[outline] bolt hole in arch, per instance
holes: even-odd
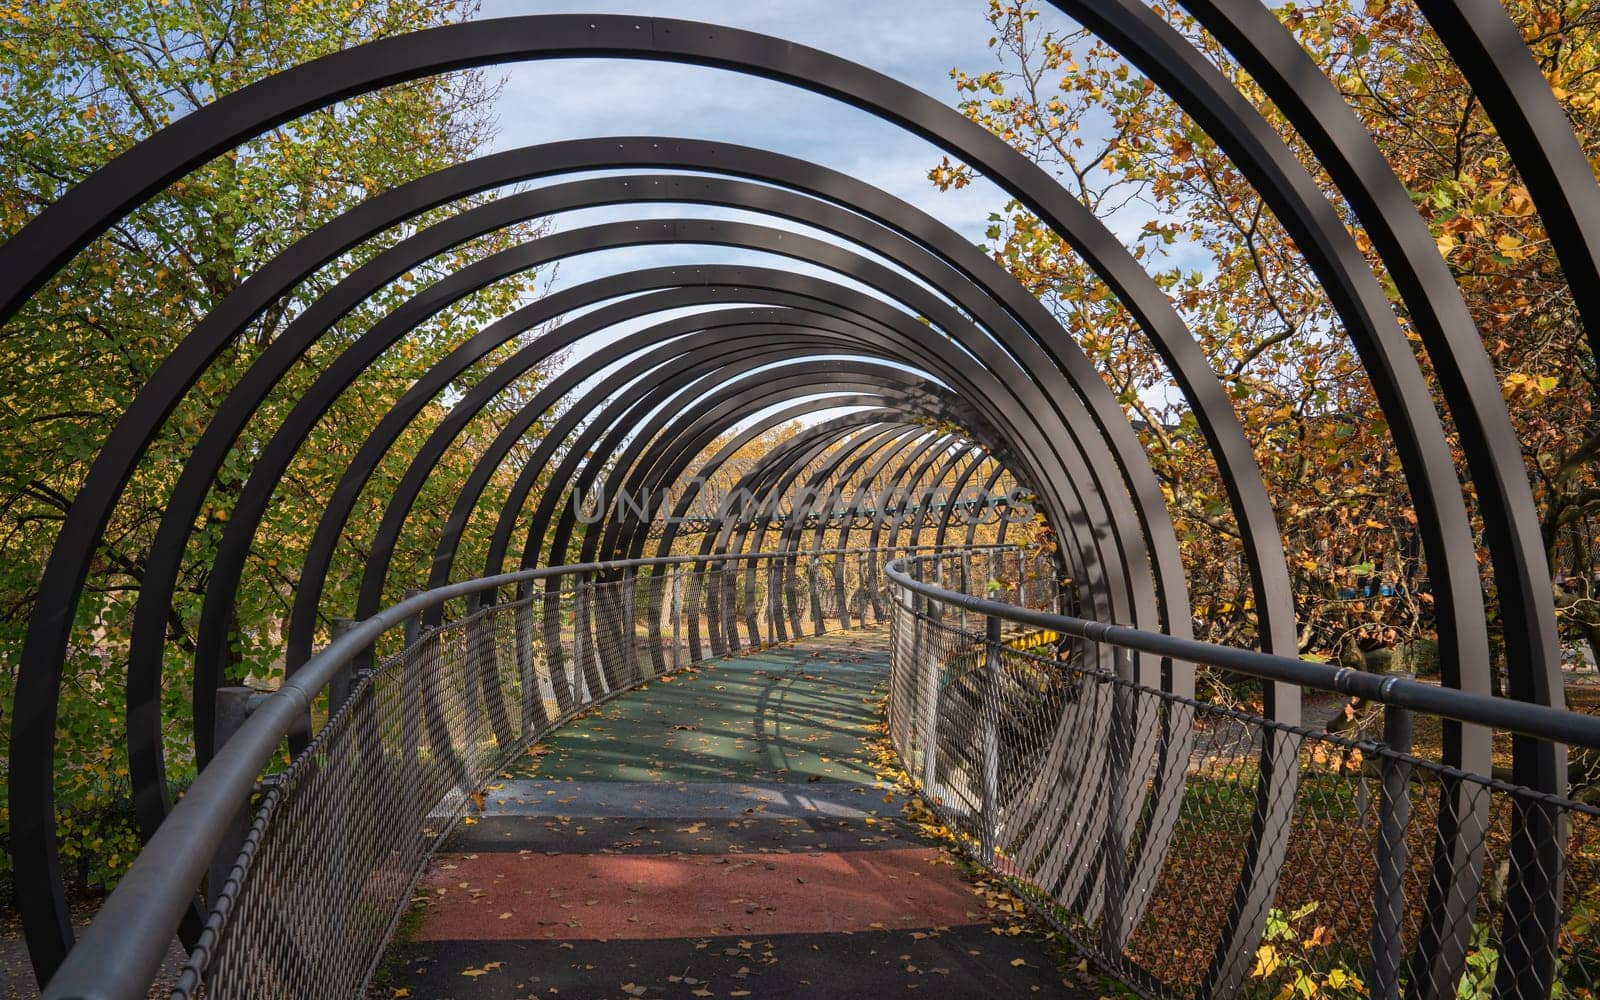
[[[1293,607],[1277,529],[1249,444],[1214,376],[1163,295],[1102,226],[1025,161],[940,106],[878,77],[825,56],[740,33],[673,22],[569,18],[497,24],[498,37],[475,24],[430,36],[441,48],[427,52],[401,38],[318,68],[332,71],[314,85],[309,71],[292,71],[253,90],[261,104],[224,100],[127,154],[24,230],[3,249],[8,313],[67,256],[127,206],[215,150],[231,127],[240,138],[283,115],[413,73],[546,53],[627,55],[736,68],[839,96],[905,124],[986,170],[1069,239],[1126,302],[1173,369],[1224,472],[1244,540],[1265,648],[1295,651]],[[1444,435],[1432,410],[1406,391],[1420,384],[1408,347],[1396,350],[1394,319],[1372,303],[1372,277],[1362,261],[1352,261],[1325,203],[1282,150],[1262,138],[1261,125],[1229,90],[1208,117],[1197,111],[1218,82],[1202,67],[1178,57],[1169,72],[1146,69],[1190,108],[1257,184],[1315,267],[1361,350],[1399,440],[1402,464],[1419,508],[1429,515],[1419,527],[1428,556],[1454,675],[1446,680],[1467,690],[1485,690],[1486,659],[1469,654],[1485,642],[1476,569],[1453,467],[1438,449]],[[1183,600],[1181,574],[1161,576],[1161,590],[1154,590],[1149,561],[1160,561],[1171,525],[1158,495],[1145,491],[1148,474],[1127,451],[1112,449],[1122,482],[1098,481],[1086,495],[1087,479],[1063,474],[1075,461],[1062,442],[1090,450],[1095,440],[1072,433],[1093,421],[1109,439],[1128,434],[1095,408],[1101,385],[1067,350],[1038,367],[1026,359],[1001,380],[1012,390],[1037,391],[1036,379],[1066,376],[1070,392],[1085,396],[1077,415],[1037,409],[1020,400],[1007,414],[996,410],[993,446],[1002,447],[1044,497],[1062,534],[1073,578],[1085,582],[1084,598],[1108,617],[1175,630],[1189,628],[1188,616],[1170,613]],[[1503,619],[1519,638],[1507,646],[1525,659],[1508,664],[1512,693],[1525,700],[1560,703],[1549,595],[1540,591],[1541,553],[1530,545],[1531,500],[1506,469],[1521,467],[1514,447],[1508,449],[1503,403],[1486,397],[1481,348],[1422,331],[1436,365],[1455,373],[1442,392],[1459,427],[1480,442],[1474,473],[1487,521]],[[13,726],[13,761],[39,761],[14,773],[12,792],[19,858],[33,852],[38,893],[30,896],[29,933],[44,968],[52,967],[70,936],[63,929],[50,814],[49,727],[39,724],[54,714],[58,662],[76,592],[96,532],[127,475],[110,456],[91,474],[74,515],[90,531],[59,546],[41,589],[41,606],[50,609],[36,617],[25,656],[16,718],[28,707],[27,723]],[[1227,921],[1200,990],[1230,992],[1237,987],[1268,919],[1265,905],[1273,896],[1283,845],[1260,834],[1291,811],[1297,733],[1274,729],[1260,759],[1261,793]],[[1505,913],[1511,925],[1526,917],[1547,927],[1559,902],[1560,839],[1533,812],[1519,812],[1520,845],[1534,853],[1516,858],[1522,892]],[[999,306],[967,348],[974,351],[986,332],[1010,353],[1063,349],[1051,339],[1052,326],[1020,306],[1009,286],[969,272],[974,316],[987,295]],[[1452,873],[1439,890],[1446,898],[1476,894],[1474,870],[1459,808],[1440,802],[1435,870]],[[1135,59],[1157,64],[1159,54],[1183,43],[1131,6],[1093,25]],[[1402,290],[1437,313],[1451,309],[1454,291],[1407,254],[1405,241],[1419,226],[1413,214],[1382,217],[1397,234],[1385,262],[1423,275]],[[1535,789],[1564,790],[1564,759],[1554,745],[1521,741],[1517,747],[1517,775]],[[1510,988],[1535,989],[1549,980],[1552,959],[1524,941],[1522,954],[1507,954],[1499,972]],[[1458,919],[1419,951],[1420,968],[1449,970],[1464,947]],[[1137,845],[1134,880],[1154,878],[1165,850],[1165,832],[1153,827]],[[1352,170],[1338,175],[1357,210],[1384,192],[1384,176]],[[1573,211],[1560,240],[1563,263],[1571,270],[1583,264],[1584,215]],[[144,409],[159,422],[170,395],[193,379],[175,366],[163,383],[159,374]],[[1298,722],[1296,688],[1269,685],[1266,711],[1280,724]],[[1466,726],[1445,752],[1458,763],[1481,767],[1486,743]],[[1577,189],[1578,179],[1552,168],[1532,193],[1542,202]],[[1178,794],[1181,734],[1165,746],[1162,795]],[[1497,115],[1528,117],[1538,110],[1522,90],[1496,101]],[[1470,27],[1449,36],[1460,46],[1501,29],[1477,9]],[[1183,670],[1162,671],[1163,661],[1138,659],[1138,669],[1170,687],[1189,683]],[[119,443],[124,456],[138,451],[139,422],[130,415]],[[1122,923],[1137,921],[1137,903],[1109,921],[1111,942],[1121,945]],[[1512,149],[1528,158],[1559,160],[1560,145],[1546,140],[1537,150]],[[1348,136],[1338,136],[1340,156],[1360,154]],[[1072,749],[1093,755],[1104,734]],[[89,220],[75,229],[53,224],[69,216]],[[1110,825],[1112,809],[1089,818],[1097,826]],[[1504,76],[1517,67],[1489,61]],[[649,41],[628,39],[649,27]],[[1276,37],[1269,31],[1254,38],[1262,44]],[[1229,9],[1226,16],[1244,17],[1249,11]],[[1432,912],[1448,916],[1448,901]],[[134,900],[135,884],[121,898]]]

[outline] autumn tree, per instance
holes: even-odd
[[[1104,44],[1086,32],[1047,30],[1035,4],[991,1],[993,66],[952,73],[965,114],[1044,166],[1118,232],[1175,303],[1228,390],[1275,499],[1299,602],[1302,650],[1316,654],[1425,649],[1431,623],[1412,510],[1386,426],[1351,344],[1304,259],[1249,183],[1179,108]],[[1477,102],[1419,13],[1407,3],[1288,5],[1277,12],[1345,94],[1405,183],[1454,270],[1498,372],[1526,450],[1568,638],[1597,638],[1595,519],[1600,499],[1595,476],[1594,363],[1564,281],[1526,192]],[[995,258],[1045,301],[1081,343],[1134,419],[1166,491],[1189,566],[1199,634],[1218,641],[1248,641],[1254,634],[1253,611],[1238,533],[1221,480],[1186,404],[1130,316],[1060,238],[1014,202],[992,216],[988,237]],[[1509,6],[1589,151],[1600,154],[1600,16],[1590,4],[1513,0]],[[1179,10],[1160,8],[1293,143],[1293,132],[1250,79]],[[969,168],[945,159],[929,175],[943,189],[970,182]],[[1321,176],[1311,155],[1296,146],[1307,166]]]
[[[0,333],[0,359],[8,384],[0,410],[0,522],[0,705],[7,714],[35,585],[67,507],[108,431],[166,354],[252,271],[315,227],[373,194],[471,156],[491,136],[497,82],[473,71],[420,80],[347,101],[270,131],[178,181],[86,249]],[[472,13],[473,4],[427,0],[277,0],[245,3],[232,0],[0,0],[0,239],[13,233],[92,171],[170,122],[270,73],[370,39],[452,22]],[[151,539],[181,465],[226,393],[308,302],[404,232],[389,232],[316,274],[261,315],[188,393],[137,471],[94,562],[66,665],[57,774],[74,776],[59,790],[63,859],[90,883],[107,884],[132,860],[132,828],[116,816],[127,794],[124,749],[106,736],[121,729],[123,653]],[[305,544],[336,481],[377,420],[419,375],[479,326],[518,303],[534,286],[530,274],[462,300],[388,352],[327,415],[297,459],[258,533],[234,617],[232,675],[267,682],[279,667],[282,621],[293,596]],[[189,769],[187,653],[214,548],[252,459],[305,388],[353,339],[420,286],[532,231],[524,226],[479,239],[420,267],[348,316],[284,379],[235,445],[187,550],[171,619],[164,711],[175,778]],[[345,555],[361,554],[380,515],[384,498],[444,406],[442,399],[417,421],[366,492],[348,531]],[[461,479],[471,455],[456,450],[418,505],[429,529],[408,537],[397,572],[427,567],[436,530],[455,495],[439,478]],[[331,580],[326,604],[350,608],[358,573]],[[493,409],[468,434],[480,440],[504,413]],[[469,381],[505,354],[504,350],[477,366]],[[412,220],[406,233],[439,215]]]

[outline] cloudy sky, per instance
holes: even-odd
[[[608,60],[570,60],[510,68],[499,109],[501,146],[601,134],[665,134],[741,142],[800,156],[845,171],[916,202],[975,239],[981,237],[984,219],[999,197],[993,189],[942,195],[933,192],[925,173],[939,159],[931,145],[846,106],[790,87],[727,72],[666,64]],[[745,28],[821,48],[893,76],[951,104],[956,97],[948,72],[954,67],[977,71],[992,67],[985,0],[857,0],[592,0],[551,4],[540,0],[484,0],[483,17],[574,11],[679,17]]]
[[[784,85],[717,70],[623,60],[566,60],[509,67],[498,109],[497,149],[584,136],[656,134],[741,142],[808,159],[855,176],[913,202],[976,242],[982,239],[986,217],[1006,201],[996,189],[982,183],[960,192],[938,193],[925,178],[940,156],[930,144],[853,108]],[[629,14],[685,18],[745,28],[824,49],[907,82],[949,104],[956,102],[950,69],[980,71],[994,66],[985,0],[916,0],[912,2],[815,0],[484,0],[482,17],[568,12]],[[720,251],[699,248],[689,251],[653,250],[616,255],[629,263],[727,259]],[[707,210],[664,206],[627,209],[630,217],[705,214]],[[616,213],[587,213],[561,220],[564,227],[623,216]],[[565,265],[562,284],[601,265]]]
[[[571,138],[607,135],[664,135],[743,143],[810,160],[869,182],[919,206],[975,242],[981,242],[988,214],[1004,206],[1005,196],[984,182],[959,192],[937,193],[926,177],[941,156],[930,144],[851,107],[784,85],[722,71],[658,63],[611,60],[561,60],[508,67],[498,108],[497,149]],[[899,79],[949,104],[956,103],[951,68],[978,72],[995,66],[984,0],[624,0],[483,0],[483,18],[538,13],[609,13],[682,18],[736,26],[821,48]],[[562,263],[555,287],[565,287],[619,270],[668,264],[750,261],[752,254],[707,247],[662,247],[591,254]],[[570,213],[555,220],[564,230],[615,219],[684,216],[757,219],[737,212],[662,204]],[[787,261],[782,265],[797,270],[813,270]],[[618,337],[637,327],[617,328]],[[1069,23],[1050,11],[1062,27]]]

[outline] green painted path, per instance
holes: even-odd
[[[767,782],[875,781],[865,742],[876,732],[886,666],[884,651],[847,633],[808,640],[804,644],[721,659],[655,681],[600,706],[546,738],[537,764],[512,771],[516,777],[587,781],[701,782],[759,780]]]

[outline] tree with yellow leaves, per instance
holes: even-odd
[[[1096,37],[1043,28],[1036,4],[990,1],[995,65],[952,73],[966,115],[1036,160],[1119,232],[1173,299],[1228,389],[1275,498],[1300,602],[1302,650],[1328,655],[1423,649],[1432,622],[1411,507],[1386,426],[1352,345],[1306,263],[1247,180],[1172,102]],[[1566,638],[1600,644],[1600,565],[1596,518],[1600,513],[1600,426],[1594,417],[1595,360],[1533,205],[1478,103],[1414,6],[1373,1],[1364,8],[1341,4],[1288,5],[1276,11],[1363,118],[1423,215],[1456,276],[1502,382],[1532,476]],[[1066,244],[1015,203],[993,215],[988,235],[994,257],[1051,306],[1090,354],[1137,424],[1164,485],[1190,566],[1198,628],[1215,641],[1249,640],[1254,628],[1242,553],[1219,475],[1161,361],[1116,300]],[[1543,0],[1512,0],[1508,5],[1587,150],[1600,161],[1600,11],[1591,4]],[[1293,143],[1293,131],[1243,72],[1179,10],[1159,7]],[[972,179],[967,167],[945,160],[929,173],[940,188],[961,187]],[[1371,254],[1371,245],[1351,220],[1358,246]],[[1297,146],[1314,176],[1322,176],[1310,153]],[[1404,306],[1385,283],[1404,323]]]

